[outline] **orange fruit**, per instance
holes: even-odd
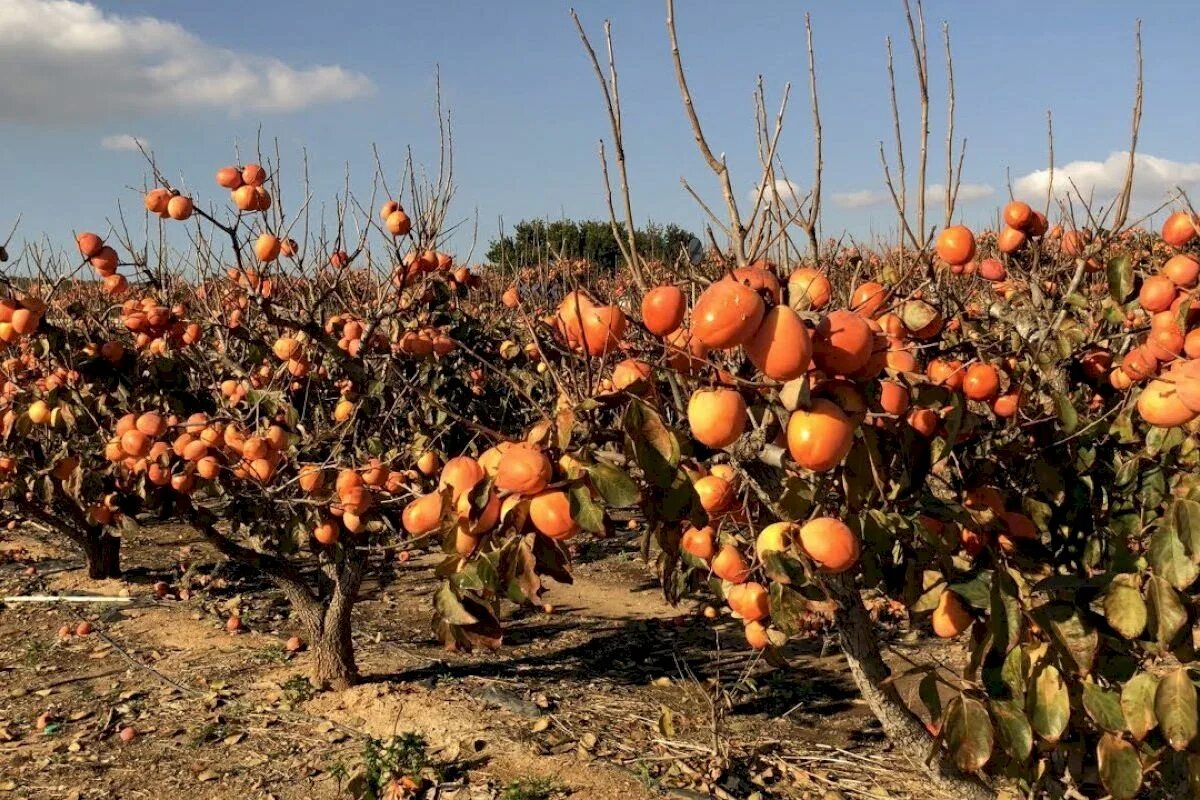
[[[977,363],[968,367],[963,378],[962,385],[963,393],[970,399],[983,402],[989,402],[997,396],[1000,388],[999,373],[995,367],[989,364]]]
[[[447,486],[452,488],[452,499],[457,500],[459,496],[470,492],[475,485],[485,478],[485,474],[482,468],[474,458],[467,456],[461,456],[449,459],[442,469],[438,486],[439,490]]]
[[[191,198],[181,195],[176,195],[169,200],[167,208],[168,215],[173,219],[179,221],[184,221],[190,218],[194,210],[194,205]]]
[[[692,313],[692,334],[708,347],[716,349],[728,349],[743,344],[751,338],[763,320],[765,305],[760,295],[752,289],[739,282],[727,278],[712,283],[698,298]]]
[[[859,541],[852,531],[840,520],[830,517],[820,517],[809,521],[800,527],[798,534],[799,543],[802,550],[826,571],[833,573],[840,573],[850,569],[857,563],[861,552]]]
[[[882,285],[875,282],[866,282],[859,285],[851,295],[850,304],[850,309],[861,316],[873,318],[882,310],[888,299],[888,290]]]
[[[745,626],[744,631],[747,641],[751,648],[758,650],[764,649],[770,645],[766,627],[757,621],[750,621]]]
[[[737,547],[731,544],[725,544],[713,558],[710,565],[713,573],[723,580],[738,584],[743,583],[749,579],[750,569]]]
[[[671,285],[663,285],[651,289],[644,295],[641,305],[641,313],[644,326],[656,336],[665,336],[677,330],[682,323],[686,312],[686,299],[683,293],[678,287]]]
[[[1156,379],[1149,382],[1138,397],[1137,408],[1139,415],[1148,423],[1157,427],[1174,427],[1186,424],[1198,415],[1183,402],[1175,383],[1160,379]]]
[[[756,537],[755,548],[757,555],[761,560],[767,552],[786,552],[790,549],[799,528],[795,523],[785,521],[770,524],[763,528]]]
[[[406,506],[402,514],[402,523],[406,531],[412,536],[421,536],[429,533],[437,529],[441,523],[442,511],[442,496],[437,493],[429,493],[415,499]]]
[[[569,499],[565,492],[557,490],[547,490],[533,497],[529,503],[529,519],[539,532],[555,540],[567,540],[576,535],[579,529],[571,514]]]
[[[1023,231],[1010,227],[1005,227],[1000,233],[997,239],[997,247],[1000,252],[1007,254],[1017,253],[1026,243],[1026,235]]]
[[[746,407],[745,402],[739,393],[730,389],[719,388],[710,390],[697,390],[691,397],[688,404],[688,421],[693,438],[710,447],[719,449],[728,446],[738,439],[744,431],[746,423]]]
[[[682,535],[680,546],[683,551],[705,561],[712,559],[716,552],[714,530],[708,526],[701,528],[689,527]]]
[[[777,305],[767,312],[758,328],[745,343],[744,348],[749,359],[759,372],[768,378],[778,381],[787,381],[802,376],[808,368],[812,353],[812,344],[807,328],[796,312],[787,306]]]
[[[1194,222],[1190,214],[1182,211],[1177,211],[1168,216],[1163,225],[1161,232],[1162,239],[1169,245],[1177,248],[1185,246],[1195,237],[1196,233]]]
[[[855,426],[838,405],[827,399],[815,399],[807,409],[797,409],[789,418],[786,434],[788,450],[794,461],[803,468],[817,472],[823,472],[832,469],[842,462],[852,447]]]
[[[258,260],[262,262],[270,262],[276,260],[280,254],[281,246],[280,240],[275,236],[268,233],[264,233],[257,238],[254,247],[255,254]]]
[[[756,582],[749,582],[733,586],[726,595],[727,602],[730,608],[748,622],[755,622],[768,616],[770,612],[770,603],[767,590],[760,584]]]
[[[1176,297],[1177,287],[1170,277],[1161,274],[1149,277],[1143,282],[1138,294],[1138,301],[1142,308],[1151,313],[1161,312],[1170,308]]]
[[[517,494],[533,495],[543,491],[550,480],[552,468],[550,461],[541,449],[531,444],[517,443],[506,449],[500,457],[495,476],[495,485],[500,491]]]
[[[1176,254],[1166,261],[1162,269],[1162,274],[1169,278],[1178,288],[1191,288],[1195,286],[1200,275],[1200,262],[1188,254]]]
[[[798,268],[792,272],[788,279],[788,288],[789,304],[797,310],[818,310],[825,307],[831,299],[832,289],[829,279],[821,271],[811,268]]]
[[[736,493],[729,482],[720,477],[709,475],[699,479],[693,484],[693,488],[697,495],[704,510],[711,515],[719,514],[729,508],[736,501]]]
[[[1034,219],[1034,213],[1031,207],[1027,203],[1014,200],[1005,205],[1003,212],[1003,218],[1006,225],[1019,231],[1026,231],[1030,224]]]
[[[87,259],[91,259],[99,254],[104,245],[103,241],[97,234],[89,232],[85,232],[78,235],[76,239],[77,245],[83,258]]]
[[[812,345],[812,359],[818,369],[830,375],[847,375],[862,369],[869,363],[874,350],[874,332],[863,317],[847,310],[836,310],[822,318],[813,336]]]
[[[932,616],[932,626],[936,635],[943,638],[952,638],[957,636],[967,629],[973,620],[971,615],[957,594],[946,588],[942,593]]]
[[[938,255],[942,260],[951,265],[964,265],[974,257],[976,250],[974,235],[967,227],[960,225],[945,228],[938,236],[936,242],[936,250]]]

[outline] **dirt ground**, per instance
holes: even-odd
[[[130,598],[128,602],[101,604],[0,604],[0,798],[158,798],[186,789],[188,798],[351,798],[351,781],[369,766],[364,742],[413,732],[424,738],[434,785],[420,796],[460,800],[704,798],[930,798],[927,784],[892,757],[870,712],[858,700],[835,644],[819,636],[799,643],[788,653],[791,669],[775,669],[746,649],[735,620],[706,620],[695,604],[671,608],[636,555],[619,543],[588,544],[578,557],[575,585],[550,585],[551,612],[524,610],[506,623],[505,645],[498,653],[447,653],[429,632],[434,557],[382,563],[362,590],[353,629],[363,683],[345,692],[313,694],[307,683],[308,653],[287,653],[283,643],[296,633],[280,594],[257,576],[222,559],[185,528],[145,528],[126,540],[124,581],[89,582],[76,555],[29,531],[7,532],[0,540],[0,596],[78,592]],[[59,629],[87,619],[92,633],[60,639]],[[229,634],[225,621],[236,612],[245,630]],[[155,596],[159,580],[170,585],[168,598]],[[118,733],[128,726],[137,734],[126,743]]]

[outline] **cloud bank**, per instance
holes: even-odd
[[[0,83],[0,121],[39,124],[79,123],[130,115],[215,110],[229,115],[289,112],[324,103],[354,99],[369,94],[373,88],[368,77],[335,65],[293,66],[278,59],[233,50],[202,40],[177,24],[148,16],[128,17],[106,12],[93,4],[71,0],[0,0],[0,45],[5,77]]]

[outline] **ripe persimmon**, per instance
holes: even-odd
[[[998,395],[1000,388],[999,372],[994,366],[984,363],[975,363],[967,368],[962,381],[962,390],[965,396],[973,400],[984,402],[989,402]]]
[[[751,338],[763,320],[765,305],[760,295],[752,289],[739,282],[727,278],[712,283],[698,298],[692,312],[692,334],[708,347],[716,349],[728,349],[743,344]]]
[[[724,448],[738,439],[744,431],[746,423],[746,407],[745,402],[739,393],[731,389],[719,388],[708,390],[698,390],[690,397],[688,405],[688,421],[693,438],[712,448]]]
[[[1006,225],[1013,229],[1024,232],[1034,220],[1034,212],[1028,204],[1022,201],[1014,200],[1005,205],[1003,212],[1003,218]]]
[[[932,616],[932,626],[936,635],[943,638],[952,638],[957,636],[969,627],[973,619],[971,615],[957,594],[947,588],[942,593]]]
[[[790,306],[778,305],[767,312],[758,328],[745,343],[744,348],[749,359],[762,375],[776,381],[787,381],[802,376],[808,368],[812,354],[812,342],[807,328],[797,313]]]
[[[874,333],[863,317],[850,311],[836,310],[822,318],[812,337],[812,359],[817,368],[830,375],[848,375],[864,368],[871,358],[874,348]]]
[[[807,522],[800,527],[797,535],[801,549],[827,572],[840,573],[850,569],[858,562],[861,550],[858,539],[848,526],[840,520],[830,517],[818,517]]]
[[[405,529],[410,535],[417,536],[428,534],[440,525],[442,513],[442,496],[437,493],[429,493],[415,499],[407,505],[402,513],[402,523]]]
[[[790,415],[786,432],[787,446],[792,459],[803,468],[817,472],[827,471],[840,464],[849,452],[853,443],[855,426],[838,405],[829,400],[817,398],[807,408],[798,409]]]
[[[541,448],[531,444],[517,443],[506,449],[500,456],[495,476],[495,487],[501,491],[516,494],[533,495],[542,491],[550,481],[552,468],[551,463]]]
[[[1164,222],[1161,231],[1162,238],[1168,245],[1178,248],[1185,246],[1196,236],[1196,226],[1192,217],[1188,212],[1178,211],[1169,215]]]
[[[882,310],[888,300],[888,290],[883,285],[876,282],[864,282],[856,287],[850,298],[850,310],[864,317],[873,318]]]
[[[768,616],[770,612],[770,603],[768,593],[765,587],[756,582],[747,582],[733,586],[727,594],[726,599],[731,610],[740,615],[742,619],[748,622],[755,622]]]
[[[683,551],[695,557],[705,561],[711,560],[716,552],[716,543],[714,530],[707,526],[702,528],[688,527],[684,532],[681,539],[680,546]]]
[[[789,303],[795,310],[819,310],[828,305],[832,294],[832,286],[827,276],[817,269],[801,267],[793,271],[788,279],[788,295]]]
[[[559,490],[546,490],[533,497],[529,502],[529,520],[539,532],[555,540],[568,540],[578,533],[579,528],[570,511],[570,502],[566,493]]]
[[[724,544],[712,559],[710,566],[713,573],[723,580],[736,584],[744,583],[748,580],[750,573],[750,568],[737,547],[731,544]]]
[[[281,242],[274,234],[262,233],[255,242],[254,248],[255,254],[257,259],[262,262],[270,262],[277,259],[281,250]]]
[[[975,257],[976,247],[974,235],[967,227],[960,225],[945,228],[938,236],[936,242],[936,250],[939,257],[949,265],[964,265]]]
[[[686,299],[683,293],[678,287],[671,285],[656,286],[645,293],[641,305],[642,324],[652,333],[657,336],[665,336],[677,330],[682,323],[686,312]]]

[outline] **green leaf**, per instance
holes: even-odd
[[[771,550],[765,552],[762,559],[767,577],[775,584],[787,584],[803,585],[808,581],[802,561],[784,552]]]
[[[1027,709],[1032,728],[1043,738],[1050,742],[1057,742],[1066,729],[1070,716],[1070,703],[1068,691],[1057,668],[1052,665],[1043,664],[1034,676],[1027,699]]]
[[[1107,260],[1106,271],[1110,296],[1116,304],[1123,305],[1133,292],[1133,261],[1125,254]]]
[[[938,679],[936,673],[931,671],[923,677],[918,686],[918,695],[928,711],[931,719],[935,723],[942,719],[943,711],[938,686]]]
[[[1026,677],[1029,673],[1030,665],[1028,655],[1023,647],[1019,646],[1009,652],[1002,665],[1000,673],[1000,680],[1009,691],[1012,699],[1024,705],[1027,688],[1027,682]]]
[[[582,483],[576,483],[569,488],[568,495],[571,516],[582,529],[594,533],[604,533],[604,513],[602,508],[592,499],[590,489]]]
[[[1097,745],[1097,762],[1102,783],[1114,800],[1131,800],[1136,797],[1142,785],[1143,773],[1141,762],[1133,745],[1110,733],[1106,733],[1100,739]]]
[[[1155,694],[1155,713],[1162,733],[1168,744],[1176,751],[1184,751],[1197,737],[1197,690],[1184,667],[1179,667],[1163,676],[1160,680]]]
[[[1053,602],[1039,607],[1033,613],[1040,626],[1052,634],[1058,644],[1070,654],[1074,667],[1079,674],[1086,675],[1091,669],[1099,644],[1099,635],[1091,624],[1081,616],[1078,609],[1064,602]]]
[[[995,724],[997,736],[1001,747],[1014,760],[1024,762],[1031,754],[1033,743],[1033,732],[1027,717],[1017,701],[1009,700],[991,700],[988,705]]]
[[[1105,689],[1089,681],[1084,683],[1082,697],[1084,708],[1088,715],[1101,729],[1116,733],[1126,731],[1126,724],[1121,706],[1120,695],[1115,691]]]
[[[1065,393],[1055,393],[1054,400],[1057,414],[1061,423],[1062,433],[1069,435],[1074,433],[1078,426],[1078,414],[1072,403],[1070,396]]]
[[[1174,501],[1170,514],[1175,532],[1184,545],[1193,562],[1200,563],[1200,502],[1183,498]]]
[[[1134,639],[1141,635],[1146,626],[1148,613],[1147,606],[1137,586],[1136,577],[1127,573],[1115,577],[1104,595],[1103,606],[1105,617],[1111,627],[1125,639]]]
[[[1165,648],[1170,647],[1187,622],[1187,612],[1176,590],[1162,577],[1153,574],[1149,576],[1145,592],[1148,606],[1148,629],[1154,636],[1158,644]]]
[[[597,463],[587,467],[588,476],[596,490],[611,508],[626,508],[635,504],[639,498],[638,488],[631,478],[623,471],[614,466],[603,463]]]
[[[788,635],[796,635],[802,632],[804,619],[808,610],[808,604],[805,598],[797,592],[789,587],[772,581],[769,592],[771,622]]]
[[[989,570],[977,574],[966,580],[949,584],[948,588],[957,594],[970,605],[976,609],[985,610],[990,607],[992,574]]]
[[[449,582],[445,582],[435,596],[435,609],[448,624],[455,626],[469,625],[478,622],[477,618],[469,613],[459,598],[455,593]]]
[[[960,695],[949,704],[943,729],[943,735],[958,768],[965,772],[977,772],[987,763],[991,756],[994,744],[994,737],[991,720],[984,705],[977,700]]]
[[[992,582],[990,602],[990,614],[988,622],[993,638],[993,647],[997,653],[1006,654],[1019,642],[1021,630],[1021,611],[1018,589],[1012,577],[1004,569],[998,569]]]
[[[1140,741],[1157,726],[1154,703],[1159,680],[1155,675],[1145,672],[1140,672],[1125,683],[1120,698],[1121,707],[1128,729],[1136,740]]]
[[[628,407],[622,420],[631,454],[653,484],[662,488],[669,488],[675,480],[676,473],[680,458],[680,448],[678,440],[666,426],[658,414],[641,401],[634,401]]]
[[[1200,573],[1200,568],[1188,555],[1181,540],[1169,524],[1163,523],[1151,538],[1147,550],[1147,559],[1155,572],[1177,589],[1182,590],[1191,585]]]

